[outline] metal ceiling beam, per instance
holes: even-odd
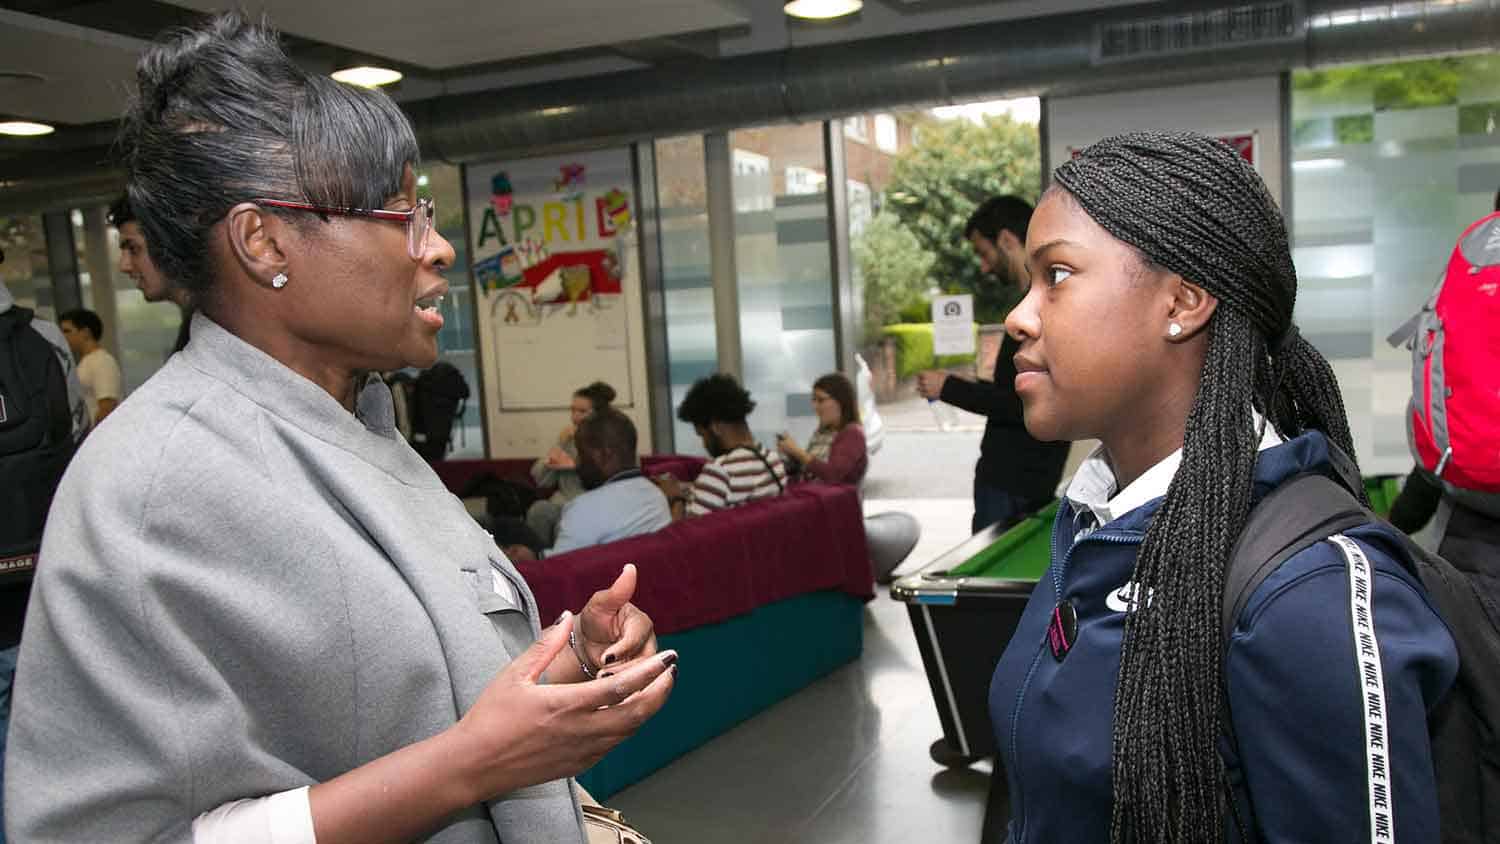
[[[1296,25],[1286,38],[1226,44],[1217,48],[1100,61],[1100,31],[1105,27],[1215,10],[1244,9],[1247,3],[1164,2],[721,59],[684,62],[659,67],[404,103],[427,158],[454,161],[573,151],[666,136],[724,130],[759,124],[812,120],[865,111],[1034,94],[1065,95],[1171,85],[1345,63],[1382,61],[1496,49],[1500,44],[1500,0],[1459,4],[1396,4],[1417,13],[1393,18],[1394,4],[1378,3],[1351,14],[1349,0],[1305,0],[1295,3]],[[43,184],[71,171],[41,157],[0,159],[0,179],[18,186]]]

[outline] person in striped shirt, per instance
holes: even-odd
[[[691,485],[685,485],[667,476],[658,481],[671,503],[674,519],[699,516],[782,494],[786,484],[787,470],[780,455],[775,449],[767,449],[755,440],[746,421],[756,404],[733,376],[720,373],[701,379],[692,386],[678,409],[678,418],[693,425],[711,459]]]

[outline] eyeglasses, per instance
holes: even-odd
[[[357,216],[402,223],[406,226],[408,253],[413,260],[420,261],[425,253],[427,241],[435,214],[433,200],[429,198],[418,199],[415,209],[408,211],[380,209],[337,208],[293,201],[259,198],[252,200],[255,204],[287,209],[344,216]]]

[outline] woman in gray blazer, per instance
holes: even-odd
[[[432,229],[433,206],[415,195],[416,140],[402,113],[386,96],[307,74],[285,56],[273,31],[227,14],[159,40],[139,60],[138,93],[123,130],[130,195],[158,267],[200,305],[189,343],[87,440],[60,487],[50,517],[20,653],[5,781],[7,832],[16,841],[432,841],[480,843],[583,840],[576,789],[571,780],[661,708],[673,684],[675,653],[657,653],[651,621],[632,604],[635,569],[544,632],[525,581],[395,431],[390,394],[374,372],[433,363],[451,245]]]

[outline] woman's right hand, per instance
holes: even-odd
[[[559,447],[564,447],[573,441],[576,431],[575,425],[569,424],[562,429],[558,437],[558,443]]]
[[[462,757],[462,774],[474,787],[474,802],[489,800],[520,788],[576,775],[592,766],[609,751],[634,732],[663,706],[675,682],[677,652],[669,650],[610,675],[586,682],[554,685],[540,682],[542,672],[568,645],[576,617],[567,612],[562,619],[490,682],[473,706],[452,730]]]

